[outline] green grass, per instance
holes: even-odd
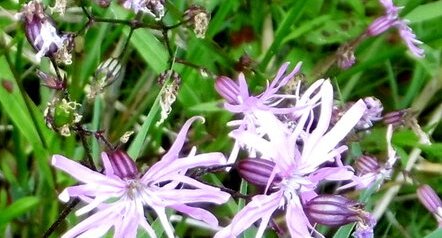
[[[397,194],[388,204],[387,215],[380,217],[374,237],[420,237],[433,238],[442,236],[435,220],[418,202],[414,191],[419,183],[427,183],[442,195],[441,171],[425,170],[425,162],[442,169],[442,128],[440,124],[442,53],[442,0],[399,0],[393,2],[404,7],[400,16],[408,19],[418,39],[422,41],[426,57],[421,60],[411,56],[395,30],[390,30],[379,36],[364,40],[355,48],[356,64],[347,70],[342,70],[330,63],[338,47],[352,40],[364,31],[371,21],[384,12],[376,0],[325,1],[321,0],[299,1],[197,1],[169,0],[164,24],[171,25],[178,23],[191,2],[201,4],[212,14],[205,39],[196,38],[191,29],[185,25],[170,30],[167,35],[173,56],[188,63],[182,64],[172,59],[161,31],[143,28],[135,29],[125,49],[130,31],[129,25],[97,22],[77,37],[72,65],[59,67],[68,80],[67,92],[70,98],[81,104],[82,126],[91,131],[104,130],[104,136],[115,145],[124,133],[132,130],[136,133],[121,148],[126,149],[140,168],[145,169],[159,159],[167,151],[184,122],[192,116],[199,115],[206,119],[205,124],[196,123],[189,134],[185,153],[194,144],[200,153],[218,151],[228,156],[233,143],[228,135],[230,128],[225,124],[234,117],[221,108],[222,100],[213,87],[216,77],[222,74],[236,80],[239,73],[235,66],[241,56],[246,55],[253,61],[242,69],[253,92],[260,92],[284,62],[291,62],[291,67],[303,60],[302,70],[306,82],[313,82],[321,78],[331,78],[340,93],[338,98],[348,102],[374,95],[384,103],[384,113],[411,107],[416,119],[433,144],[420,144],[415,129],[406,126],[397,130],[393,141],[401,158],[393,178],[376,192],[350,195],[365,201],[373,209],[390,188],[409,160],[410,153],[416,148],[422,150],[418,162],[408,171],[413,183],[402,186]],[[24,1],[5,0],[0,3],[0,237],[40,237],[57,218],[64,206],[56,197],[65,187],[77,183],[72,178],[52,167],[50,163],[52,154],[61,154],[78,161],[84,161],[89,149],[82,144],[79,135],[65,137],[47,127],[44,114],[47,104],[57,93],[40,85],[34,69],[50,72],[53,68],[46,58],[38,65],[32,57],[35,53],[25,36],[22,22],[14,20],[12,16],[20,10]],[[100,63],[111,57],[119,57],[123,67],[120,78],[93,101],[86,101],[85,88]],[[176,71],[181,79],[180,88],[168,119],[158,127],[161,93],[164,87],[157,82],[158,76],[167,69]],[[355,146],[363,153],[373,153],[385,159],[384,126],[380,123]],[[72,5],[64,17],[53,16],[60,30],[78,32],[88,20],[79,7],[80,1],[72,1]],[[137,16],[113,2],[109,9],[101,9],[92,1],[86,1],[86,7],[94,16],[111,19],[132,20]],[[245,181],[230,181],[228,173],[219,172],[203,177],[212,185],[239,188],[241,192],[254,191]],[[221,225],[227,225],[237,209],[244,206],[245,200],[232,199],[220,208],[213,210],[222,215]],[[185,219],[177,225],[177,233],[184,237],[209,237],[214,234],[201,228],[188,226]],[[99,154],[107,147],[91,135],[86,138],[97,166],[101,168]],[[51,237],[57,237],[81,220],[71,213]],[[338,229],[327,229],[325,237],[351,237],[352,224]],[[155,24],[151,17],[146,16],[140,20],[145,23]],[[160,222],[154,221],[159,236],[163,233]],[[254,229],[245,232],[244,237],[253,237]],[[275,237],[276,233],[269,229],[265,237]],[[200,68],[206,69],[208,76],[201,74]]]

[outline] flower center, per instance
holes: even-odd
[[[281,188],[284,192],[284,197],[288,200],[294,199],[292,198],[294,197],[298,197],[300,191],[305,190],[306,187],[310,187],[309,185],[313,184],[303,176],[301,175],[295,174],[290,177],[286,179],[284,179],[281,183]]]

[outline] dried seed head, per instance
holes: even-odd
[[[160,92],[161,94],[160,102],[161,112],[161,117],[159,121],[155,124],[159,125],[165,121],[172,110],[172,105],[175,101],[179,90],[179,86],[181,81],[181,78],[177,72],[169,70],[160,74],[158,81],[163,85],[165,84],[167,79],[171,79],[171,82],[164,86],[162,91]]]
[[[22,17],[24,21],[25,33],[28,41],[37,52],[36,57],[39,61],[44,56],[51,57],[55,57],[56,60],[63,62],[67,64],[71,63],[70,58],[70,53],[72,49],[71,45],[73,41],[71,41],[69,35],[59,35],[56,28],[55,24],[49,16],[44,12],[44,8],[41,2],[37,0],[34,0],[25,5],[22,10]],[[57,53],[56,58],[54,55]],[[61,52],[57,51],[61,50]]]
[[[337,54],[337,64],[339,68],[344,69],[344,70],[349,68],[355,63],[356,59],[354,55],[354,49],[348,45],[344,45],[343,47],[339,48],[336,54]]]
[[[196,5],[192,5],[191,7],[184,12],[183,21],[187,23],[187,26],[193,28],[193,30],[197,38],[204,38],[207,30],[210,19],[210,16],[206,10],[206,9],[200,6]]]

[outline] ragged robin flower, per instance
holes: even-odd
[[[333,90],[330,81],[321,81],[318,94],[321,99],[315,104],[310,106],[310,110],[316,107],[320,109],[319,118],[313,118],[310,113],[304,113],[299,119],[295,128],[291,130],[274,115],[270,113],[258,113],[256,118],[260,124],[262,129],[265,133],[265,138],[250,131],[239,131],[233,132],[233,137],[242,143],[254,148],[260,153],[261,159],[271,160],[273,163],[265,163],[263,167],[269,167],[274,163],[274,169],[267,180],[267,191],[263,194],[253,196],[252,200],[240,211],[236,214],[231,223],[215,235],[216,238],[227,237],[236,237],[260,219],[260,222],[256,236],[261,238],[275,210],[281,210],[285,212],[286,223],[291,237],[312,237],[311,232],[316,232],[313,226],[309,221],[304,211],[304,204],[318,195],[315,190],[324,181],[342,181],[351,179],[354,175],[352,168],[343,165],[339,156],[348,148],[339,144],[358,122],[366,110],[365,104],[361,99],[353,105],[332,128],[329,128],[332,113],[333,101]],[[260,170],[260,176],[254,177],[248,172],[247,176],[252,179],[259,177],[262,181],[262,175],[268,173],[268,169]],[[309,133],[312,120],[317,120],[316,127]]]
[[[200,117],[193,117],[186,122],[168,152],[158,162],[153,165],[144,173],[139,172],[133,160],[124,152],[120,150],[102,153],[102,158],[104,170],[103,174],[92,170],[78,163],[60,155],[54,155],[52,159],[52,165],[69,174],[79,181],[79,185],[68,187],[58,197],[65,202],[74,197],[80,198],[86,205],[75,212],[77,216],[91,214],[63,235],[64,238],[81,236],[82,237],[102,237],[113,227],[113,237],[137,238],[137,228],[144,230],[152,238],[157,237],[151,225],[147,222],[144,212],[146,206],[155,213],[162,225],[168,238],[175,238],[173,229],[166,215],[166,208],[180,212],[188,216],[205,222],[212,226],[218,226],[218,221],[214,215],[205,209],[197,207],[191,204],[209,203],[220,204],[226,202],[231,196],[217,188],[200,182],[186,175],[187,170],[198,167],[218,166],[225,163],[225,157],[220,153],[197,154],[194,147],[188,156],[180,157],[179,153],[184,143],[187,132],[192,123]]]

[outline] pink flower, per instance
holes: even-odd
[[[416,36],[408,25],[408,21],[399,18],[399,10],[403,7],[397,7],[393,4],[392,0],[380,0],[380,2],[383,6],[385,10],[385,15],[378,18],[369,26],[366,32],[368,36],[375,36],[380,34],[384,32],[393,27],[397,28],[401,37],[409,49],[415,56],[420,58],[424,57],[424,50],[418,47],[422,42],[416,39]]]
[[[391,142],[393,131],[393,126],[389,125],[387,129],[386,137],[388,158],[386,162],[383,166],[372,166],[372,171],[364,171],[360,176],[356,176],[352,178],[352,182],[340,187],[339,190],[355,187],[358,189],[363,189],[368,188],[376,184],[377,189],[382,185],[383,181],[390,178],[393,171],[393,167],[397,160],[396,152],[392,146]]]
[[[257,221],[261,220],[256,237],[261,237],[273,213],[278,209],[285,210],[287,226],[292,237],[311,237],[311,231],[315,231],[303,211],[303,204],[318,195],[315,191],[318,184],[324,181],[338,181],[347,180],[353,178],[353,172],[350,167],[342,165],[340,158],[341,153],[348,147],[338,145],[359,121],[367,108],[361,99],[353,105],[332,128],[329,128],[332,113],[333,101],[333,90],[330,81],[322,80],[314,87],[318,92],[313,98],[320,96],[315,104],[307,106],[310,111],[315,107],[320,107],[319,118],[315,118],[312,113],[303,113],[296,122],[296,126],[291,130],[274,115],[270,113],[257,113],[256,117],[266,137],[247,131],[239,131],[233,132],[233,137],[237,140],[249,147],[253,147],[260,154],[262,159],[271,160],[275,165],[272,173],[268,179],[267,186],[268,194],[256,195],[233,219],[230,225],[218,232],[214,237],[232,237],[237,236]],[[311,130],[313,119],[317,121],[315,128]],[[275,182],[274,178],[278,178]]]
[[[214,226],[218,224],[216,217],[207,210],[189,205],[189,204],[206,202],[210,203],[221,204],[227,201],[230,195],[217,188],[207,185],[185,175],[186,171],[193,168],[221,165],[225,163],[225,157],[220,153],[209,153],[196,155],[195,149],[186,157],[180,158],[178,154],[184,143],[185,137],[190,125],[199,117],[194,117],[187,121],[179,133],[176,140],[168,152],[144,174],[139,173],[134,163],[126,153],[121,151],[102,153],[102,158],[104,170],[104,174],[94,171],[60,155],[53,155],[52,164],[77,179],[82,184],[66,188],[59,196],[60,200],[66,202],[73,197],[77,197],[87,204],[76,212],[76,215],[82,215],[94,210],[94,214],[88,217],[64,234],[63,237],[91,236],[96,237],[102,236],[114,226],[114,237],[136,237],[138,227],[144,229],[150,237],[156,237],[155,232],[144,216],[144,207],[147,206],[155,212],[169,238],[174,237],[173,229],[168,220],[165,209],[170,208]]]
[[[258,113],[266,113],[277,114],[277,115],[293,113],[300,110],[300,108],[291,106],[283,106],[283,102],[287,99],[296,99],[296,95],[288,95],[280,93],[281,88],[287,84],[299,71],[302,63],[298,63],[295,67],[289,74],[285,75],[289,63],[285,63],[280,68],[274,79],[267,87],[264,92],[256,96],[250,95],[247,83],[243,73],[241,73],[238,78],[238,83],[229,78],[224,76],[219,77],[216,81],[215,88],[217,91],[225,100],[224,106],[226,110],[236,114],[240,114],[240,119],[231,121],[227,125],[237,127],[237,130],[247,130],[259,134],[259,128],[260,126],[256,118]],[[228,163],[234,163],[239,151],[242,146],[236,141],[228,160]],[[253,154],[253,150],[249,152]]]

